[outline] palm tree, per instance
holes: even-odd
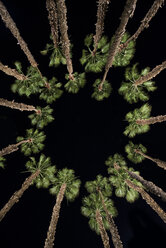
[[[118,230],[114,221],[106,206],[105,201],[105,197],[110,197],[112,194],[112,188],[108,178],[98,175],[94,181],[90,181],[86,182],[85,186],[88,192],[91,193],[99,194],[100,199],[104,210],[106,214],[106,218],[109,224],[110,228],[109,228],[115,248],[122,248],[123,246],[119,235]]]
[[[106,231],[110,229],[110,225],[108,221],[107,220],[107,215],[103,207],[99,194],[92,193],[88,196],[83,198],[83,203],[81,209],[82,214],[85,216],[89,218],[89,222],[88,222],[91,229],[95,231],[98,235],[99,233],[102,239],[103,243],[103,244],[105,248],[109,248],[109,238]],[[107,197],[104,197],[104,199],[105,205],[108,211],[109,215],[111,215],[115,217],[117,215],[117,211],[112,200]]]
[[[144,125],[139,125],[137,122],[137,120],[141,118],[141,119],[145,119],[149,117],[150,115],[151,110],[151,106],[150,105],[146,103],[141,108],[137,108],[132,111],[128,113],[127,113],[125,118],[129,123],[130,124],[126,127],[124,132],[123,133],[127,136],[132,137],[132,138],[137,134],[145,133],[145,132],[149,131],[150,128],[148,124]]]
[[[66,199],[73,202],[78,195],[81,182],[81,181],[75,177],[74,171],[70,169],[65,168],[63,169],[58,171],[57,175],[53,178],[52,183],[53,184],[51,188],[50,189],[50,193],[57,196],[56,201],[56,203],[53,208],[51,219],[49,227],[47,234],[47,239],[46,237],[44,248],[51,248],[54,246],[54,242],[57,224],[59,217],[60,210],[62,201],[63,201],[64,197],[66,197]]]
[[[29,185],[36,184],[37,189],[42,187],[47,188],[50,184],[50,182],[53,178],[56,170],[55,166],[53,166],[51,165],[51,161],[49,157],[46,158],[44,154],[41,154],[40,159],[39,157],[39,162],[36,162],[35,158],[33,157],[31,157],[29,161],[26,163],[26,167],[29,173],[30,171],[31,173],[31,175],[27,178],[26,179],[19,190],[14,193],[9,200],[0,211],[0,221],[4,218],[7,213],[12,207],[15,203],[17,203],[22,196],[25,191],[26,190],[31,186]]]
[[[136,85],[135,82],[141,77],[148,74],[148,73],[150,69],[148,66],[139,73],[137,66],[138,65],[137,63],[130,67],[126,68],[125,75],[125,82],[123,81],[119,90],[118,89],[119,94],[123,95],[124,99],[130,103],[135,103],[139,101],[139,100],[144,101],[150,100],[149,99],[149,97],[146,91],[153,91],[157,88],[154,85],[155,82],[146,80],[143,84],[139,85]]]

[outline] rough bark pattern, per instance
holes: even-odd
[[[34,179],[39,175],[40,171],[41,170],[38,170],[32,174],[27,178],[26,179],[22,185],[20,190],[16,191],[11,197],[7,203],[5,205],[0,211],[0,221],[4,218],[7,213],[12,207],[15,203],[17,203],[22,196],[25,191],[26,190],[28,189]]]
[[[0,151],[0,157],[14,152],[18,150],[20,145],[24,143],[30,142],[30,140],[24,140],[22,141],[21,141],[18,143],[10,145],[4,148]]]
[[[102,193],[99,189],[98,191],[99,193],[101,198],[103,207],[106,214],[107,220],[110,226],[110,232],[112,236],[112,240],[115,248],[123,248],[123,245],[119,235],[117,227],[111,215],[108,211],[107,207],[106,207]]]
[[[101,237],[103,242],[104,248],[110,248],[109,242],[109,238],[105,229],[104,226],[102,219],[102,217],[99,211],[100,210],[96,210],[96,220],[98,224],[100,232]]]
[[[46,237],[44,248],[53,248],[54,246],[54,242],[56,230],[57,223],[59,218],[59,216],[62,200],[63,200],[67,184],[65,182],[61,187],[59,192],[57,196],[56,203],[53,209],[52,215],[49,227],[47,234],[47,239]]]
[[[141,24],[135,33],[135,34],[130,37],[120,48],[118,52],[121,52],[121,50],[127,47],[130,41],[134,40],[135,41],[138,37],[140,34],[144,29],[149,27],[149,23],[151,20],[155,15],[160,7],[164,4],[164,0],[155,0],[153,4],[147,13],[144,18],[141,22]]]
[[[127,169],[128,174],[133,178],[137,180],[142,183],[142,185],[152,193],[156,195],[162,199],[164,201],[166,201],[166,192],[163,191],[160,187],[156,186],[153,182],[145,180],[144,178],[131,171],[128,171]]]
[[[111,46],[110,47],[108,56],[107,61],[105,68],[105,72],[102,81],[99,86],[99,90],[101,91],[105,80],[106,80],[107,75],[109,70],[112,66],[113,61],[116,54],[122,38],[124,33],[125,33],[127,22],[128,24],[129,18],[131,18],[133,16],[136,6],[136,4],[137,0],[127,0],[126,4],[123,11],[122,15],[120,19],[120,24],[118,28],[115,33],[114,38],[114,40]]]
[[[142,197],[147,203],[148,204],[149,204],[152,209],[159,215],[162,220],[166,223],[166,214],[156,202],[151,198],[149,194],[144,191],[143,189],[138,186],[134,184],[129,180],[126,180],[127,185],[135,190],[140,193]]]
[[[144,76],[141,77],[133,83],[135,84],[133,85],[137,86],[142,84],[147,81],[148,81],[153,78],[157,76],[160,72],[166,68],[166,61],[163,62],[163,63],[155,67],[154,69]]]
[[[67,30],[68,32],[67,19],[67,15],[66,17],[67,12],[66,5],[64,0],[57,0],[57,10],[59,25],[59,27],[61,35],[62,43],[62,47],[63,53],[66,59],[67,67],[67,69],[69,73],[69,75],[72,75],[73,71],[72,61],[70,55],[70,39],[69,41]]]
[[[59,41],[58,32],[58,23],[57,8],[54,0],[46,0],[46,6],[48,13],[48,19],[50,24],[52,37],[53,39],[54,47],[57,48],[58,46],[58,39]]]
[[[26,76],[17,72],[17,70],[9,68],[7,65],[3,65],[0,61],[0,70],[7,74],[8,75],[15,77],[17,79],[22,81],[26,79]]]
[[[37,63],[36,62],[27,45],[21,36],[17,27],[15,23],[11,17],[3,3],[0,0],[0,14],[3,21],[6,25],[7,28],[9,28],[14,37],[17,39],[18,43],[23,51],[27,57],[28,60],[33,67],[37,67]]]
[[[9,101],[5,99],[1,98],[0,99],[0,106],[3,106],[8,107],[13,109],[17,109],[21,111],[35,111],[37,112],[36,108],[34,106],[21,103],[14,102],[14,99],[13,101]]]
[[[104,29],[104,21],[107,9],[109,4],[111,0],[100,0],[98,1],[97,18],[97,23],[95,24],[96,26],[96,33],[94,37],[94,48],[93,53],[95,53],[97,48],[98,43],[102,36]]]
[[[140,125],[148,125],[157,123],[161,122],[166,121],[166,115],[162,115],[154,117],[153,117],[146,119],[140,119],[136,120],[136,123]]]
[[[135,152],[139,154],[152,161],[156,163],[157,165],[165,170],[166,170],[166,162],[160,160],[155,158],[153,158],[147,155],[140,151],[141,150],[136,149]]]

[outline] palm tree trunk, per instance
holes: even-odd
[[[112,217],[109,213],[105,204],[103,196],[101,191],[99,189],[98,191],[99,193],[101,198],[103,207],[106,214],[106,217],[108,222],[110,226],[110,232],[112,236],[112,240],[115,248],[123,248],[123,245],[121,240],[120,239],[120,238],[117,227]]]
[[[73,71],[73,67],[71,58],[70,53],[70,39],[69,41],[67,30],[68,32],[67,20],[67,16],[66,18],[67,11],[66,7],[65,2],[64,0],[58,0],[56,1],[57,5],[57,10],[59,25],[62,41],[62,47],[63,53],[66,59],[67,67],[68,73],[69,71],[69,75],[73,80],[73,74],[72,76]]]
[[[99,210],[96,210],[96,220],[98,224],[100,232],[101,237],[103,242],[104,248],[110,248],[109,242],[109,238],[105,229],[104,226],[102,219],[102,217]]]
[[[165,170],[166,170],[166,162],[160,160],[155,158],[153,158],[145,154],[139,150],[137,149],[135,149],[135,152],[150,160],[156,163],[157,165]]]
[[[38,111],[34,106],[25,104],[24,103],[20,103],[14,102],[14,99],[13,101],[9,101],[5,99],[1,98],[0,99],[0,106],[3,106],[8,107],[13,109],[17,109],[21,111],[34,111],[38,113]]]
[[[99,85],[99,90],[101,91],[105,80],[108,72],[109,70],[112,66],[113,61],[116,54],[118,50],[118,48],[120,44],[121,40],[126,28],[126,26],[129,20],[133,15],[136,7],[136,4],[137,0],[127,0],[125,5],[124,10],[120,19],[120,24],[118,28],[115,33],[114,40],[111,46],[110,47],[108,56],[107,61],[105,68],[105,73],[101,82]]]
[[[66,188],[66,183],[63,183],[61,186],[60,190],[57,196],[56,203],[53,209],[50,223],[49,228],[47,234],[47,239],[46,237],[44,248],[53,248],[54,244],[55,235],[56,231],[57,221],[58,223],[59,216],[62,200],[63,200]]]
[[[19,143],[13,144],[8,146],[4,148],[0,151],[0,157],[1,157],[8,154],[12,153],[18,150],[20,145],[24,143],[32,142],[32,140],[28,139],[26,140],[20,141]]]
[[[129,42],[133,40],[135,41],[138,37],[140,34],[144,29],[149,27],[149,23],[151,20],[155,15],[159,9],[163,4],[164,6],[164,0],[155,0],[153,4],[147,13],[144,18],[141,22],[141,24],[135,33],[123,44],[121,46],[119,49],[118,53],[120,52],[128,46]]]
[[[163,61],[165,62],[161,62],[163,63],[157,66],[151,71],[147,74],[141,77],[134,82],[134,86],[137,86],[142,84],[147,81],[148,81],[153,78],[157,76],[160,72],[166,68],[166,61]]]
[[[58,47],[58,43],[59,39],[58,34],[58,23],[57,8],[54,0],[46,0],[46,6],[48,13],[48,17],[51,28],[51,32],[53,40],[54,46],[56,48]]]
[[[166,121],[166,115],[162,115],[154,117],[153,117],[146,119],[140,119],[136,120],[136,123],[140,125],[148,125],[157,123],[161,122]]]
[[[3,65],[0,61],[0,70],[2,71],[8,75],[12,76],[21,81],[25,80],[26,78],[26,76],[17,72],[17,70],[9,68],[7,65]]]
[[[149,204],[152,209],[159,215],[162,220],[166,223],[166,214],[156,202],[151,198],[149,194],[145,192],[142,188],[136,185],[129,180],[126,180],[127,185],[131,188],[132,188],[141,194],[142,198],[148,203],[146,204]]]
[[[22,185],[20,190],[16,191],[11,197],[7,203],[5,205],[0,211],[0,221],[4,218],[7,213],[12,207],[15,203],[17,203],[22,196],[25,191],[26,190],[27,190],[35,178],[39,175],[40,171],[41,170],[38,170],[36,171],[27,178],[26,179]]]
[[[147,189],[152,193],[158,196],[159,198],[160,196],[163,201],[166,201],[166,192],[163,191],[160,187],[156,186],[153,182],[145,180],[144,178],[131,171],[126,170],[129,175],[133,178],[137,180],[141,183],[143,183],[141,184],[147,188],[145,189]]]
[[[111,0],[100,0],[98,1],[97,18],[97,22],[95,26],[96,26],[96,33],[94,37],[94,49],[92,53],[94,56],[95,54],[97,49],[98,43],[102,36],[102,34],[104,30],[104,21],[107,9],[109,4]]]

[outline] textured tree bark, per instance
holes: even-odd
[[[140,193],[142,197],[153,210],[159,215],[162,220],[166,223],[166,214],[156,202],[151,198],[149,194],[145,192],[142,188],[136,185],[129,180],[126,180],[127,185],[135,190]]]
[[[147,81],[148,81],[153,78],[157,76],[160,72],[166,68],[166,61],[163,61],[165,62],[161,62],[163,63],[159,65],[154,68],[154,69],[144,76],[140,77],[139,79],[134,82],[134,86],[137,86],[142,84]]]
[[[56,1],[57,5],[57,10],[59,25],[59,27],[61,35],[62,43],[62,47],[63,53],[66,59],[67,67],[68,73],[69,71],[69,76],[72,77],[73,70],[72,59],[71,61],[70,50],[70,39],[69,41],[67,30],[68,32],[67,19],[67,15],[66,17],[67,12],[66,5],[64,0],[58,0]]]
[[[133,15],[136,7],[136,4],[137,0],[127,0],[122,15],[120,19],[120,24],[118,28],[115,33],[114,40],[110,48],[108,56],[107,61],[105,68],[105,72],[102,80],[99,86],[99,90],[101,91],[105,80],[106,80],[107,75],[109,70],[112,66],[113,61],[116,54],[118,50],[118,48],[120,44],[122,37],[125,32],[126,26],[129,20]]]
[[[49,228],[47,234],[47,239],[46,237],[44,248],[53,248],[54,244],[55,235],[56,231],[56,227],[58,222],[59,216],[62,200],[63,200],[67,184],[65,183],[63,184],[62,184],[59,192],[57,196],[56,203],[53,209],[50,223]]]
[[[154,117],[153,117],[146,119],[140,119],[136,120],[136,123],[140,125],[148,125],[157,123],[161,122],[166,121],[166,115],[162,115]]]
[[[109,242],[109,238],[103,224],[102,217],[99,210],[96,210],[96,220],[98,224],[100,232],[101,237],[103,242],[104,248],[110,248]]]
[[[54,0],[46,0],[46,6],[48,13],[48,18],[51,28],[51,32],[53,40],[54,46],[56,49],[58,46],[59,37],[58,34],[58,23],[57,8]]]
[[[4,218],[7,213],[12,207],[15,203],[17,203],[22,196],[25,191],[26,190],[28,189],[34,179],[39,175],[40,171],[41,170],[38,170],[32,174],[27,178],[26,179],[22,185],[20,190],[16,191],[11,197],[7,203],[5,205],[0,211],[0,221]]]
[[[153,158],[147,155],[140,151],[141,150],[136,149],[135,152],[150,160],[156,163],[157,165],[165,170],[166,170],[166,162],[160,160],[155,158]]]
[[[140,34],[144,29],[149,27],[149,23],[151,20],[155,15],[159,9],[164,4],[164,0],[155,0],[153,4],[147,13],[144,18],[141,22],[141,24],[135,33],[122,45],[121,46],[118,51],[118,53],[120,52],[128,46],[129,42],[133,40],[135,41],[138,37]]]
[[[17,27],[15,23],[11,17],[3,3],[0,0],[0,14],[3,21],[6,25],[7,29],[8,27],[9,29],[15,38],[17,39],[18,43],[23,51],[27,57],[28,60],[33,67],[37,67],[37,63],[36,62],[27,45],[21,36]]]
[[[0,70],[7,74],[8,75],[12,76],[21,81],[28,79],[27,78],[26,76],[17,72],[17,70],[9,68],[7,65],[3,65],[0,61]]]
[[[156,186],[153,182],[145,180],[144,178],[131,171],[126,170],[131,177],[135,179],[141,183],[143,183],[141,184],[147,188],[145,189],[147,189],[152,193],[156,195],[162,199],[164,201],[166,201],[166,192],[163,191],[160,187]]]
[[[115,248],[123,248],[123,245],[119,235],[117,227],[111,215],[108,211],[106,206],[104,200],[102,193],[99,189],[98,191],[99,193],[101,198],[103,207],[106,214],[107,220],[110,226],[110,232],[112,236],[112,240]]]
[[[32,141],[30,140],[25,140],[21,141],[18,143],[10,145],[4,148],[0,151],[0,157],[14,152],[18,150],[20,145],[24,143],[27,143]]]
[[[38,112],[38,111],[34,106],[21,103],[14,102],[14,99],[13,101],[9,101],[5,99],[1,98],[0,99],[0,106],[3,106],[8,107],[13,109],[17,109],[21,111],[33,111]]]
[[[94,37],[94,49],[92,53],[94,55],[96,52],[99,40],[101,39],[104,29],[104,21],[107,9],[109,4],[111,0],[100,0],[98,1],[97,18],[96,29],[96,33]]]

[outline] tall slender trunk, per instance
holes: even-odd
[[[104,29],[104,21],[107,9],[109,4],[111,0],[100,0],[98,1],[97,18],[97,22],[95,26],[96,26],[96,34],[94,36],[94,49],[92,53],[94,55],[96,52],[99,40],[101,39]]]
[[[21,74],[18,72],[17,71],[17,70],[9,68],[7,65],[3,65],[0,61],[0,70],[7,74],[8,75],[15,77],[17,79],[22,81],[26,79],[27,77],[25,75]]]
[[[109,238],[105,229],[104,226],[102,219],[102,217],[99,210],[96,210],[96,220],[98,224],[101,237],[103,242],[104,248],[110,248],[109,242]]]
[[[65,4],[65,0],[58,0],[56,1],[57,5],[57,10],[59,25],[59,27],[61,35],[62,43],[62,47],[63,53],[66,59],[67,67],[68,73],[69,71],[69,75],[71,78],[73,77],[72,72],[73,74],[73,67],[71,58],[70,53],[70,41],[68,37],[68,33],[67,18],[66,13],[67,15],[67,9]]]
[[[13,144],[6,147],[1,150],[0,151],[0,157],[1,157],[8,154],[12,153],[18,150],[20,145],[24,143],[32,142],[32,140],[31,139],[27,139],[27,140],[20,141],[19,143]]]
[[[46,0],[46,6],[48,13],[48,17],[51,29],[52,38],[53,38],[54,47],[57,48],[58,46],[59,39],[58,32],[58,22],[57,9],[56,4],[54,0]]]
[[[0,211],[0,221],[4,218],[7,213],[12,207],[15,203],[17,203],[22,196],[25,191],[26,190],[27,190],[35,178],[39,175],[40,171],[41,170],[38,170],[32,174],[27,178],[26,179],[22,185],[20,190],[16,191],[11,197],[7,203],[5,205]]]
[[[115,33],[114,38],[114,40],[111,46],[110,47],[108,56],[107,61],[105,68],[105,72],[102,80],[100,84],[99,85],[99,90],[101,91],[105,80],[109,70],[112,66],[113,61],[116,54],[122,38],[124,33],[125,33],[127,22],[128,24],[129,18],[131,18],[133,16],[136,6],[136,4],[137,0],[127,0],[125,5],[124,10],[120,19],[120,24],[118,28]]]
[[[135,152],[150,160],[156,163],[157,165],[165,170],[166,170],[166,162],[160,160],[155,158],[150,157],[150,156],[145,154],[139,150],[137,149],[135,149]]]
[[[118,53],[122,51],[122,49],[124,49],[128,46],[129,42],[133,40],[135,41],[138,37],[140,34],[144,29],[149,27],[149,23],[151,20],[155,15],[159,9],[164,4],[164,0],[155,0],[153,4],[147,13],[144,18],[141,22],[141,24],[135,33],[122,45],[121,46],[118,51]]]
[[[25,104],[24,103],[20,103],[14,102],[14,99],[13,101],[9,101],[5,99],[1,98],[0,99],[0,106],[3,106],[8,107],[13,109],[17,109],[21,111],[34,111],[38,113],[38,111],[34,106]]]
[[[136,120],[136,123],[140,125],[148,125],[157,123],[161,122],[166,121],[166,115],[162,115],[154,117],[153,117],[146,119],[140,119]]]
[[[165,62],[161,62],[163,63],[157,66],[151,71],[147,74],[141,77],[134,82],[134,86],[137,86],[142,84],[147,81],[148,81],[158,75],[162,70],[166,69],[166,61],[163,61]]]
[[[50,223],[49,228],[47,234],[47,239],[46,237],[44,248],[53,248],[54,244],[55,235],[56,231],[56,227],[58,222],[59,216],[62,200],[63,200],[66,188],[66,183],[63,183],[61,186],[60,190],[57,196],[56,203],[53,209]]]
[[[142,198],[148,203],[146,204],[149,204],[152,209],[159,215],[162,220],[166,223],[166,214],[156,202],[151,198],[149,194],[145,192],[142,188],[136,185],[129,180],[126,180],[127,185],[131,188],[132,188],[141,194]]]
[[[110,213],[109,213],[104,201],[104,198],[101,191],[98,188],[98,191],[100,195],[102,202],[103,207],[106,214],[106,217],[108,222],[110,226],[110,232],[112,236],[112,240],[115,247],[116,248],[123,248],[123,245],[119,235],[117,227]]]
[[[166,201],[166,192],[163,191],[160,187],[156,186],[153,182],[145,180],[144,178],[131,171],[127,170],[126,170],[129,175],[133,178],[140,182],[141,184],[142,182],[142,185],[152,193],[158,196],[159,198],[160,196],[162,200],[165,201]]]

